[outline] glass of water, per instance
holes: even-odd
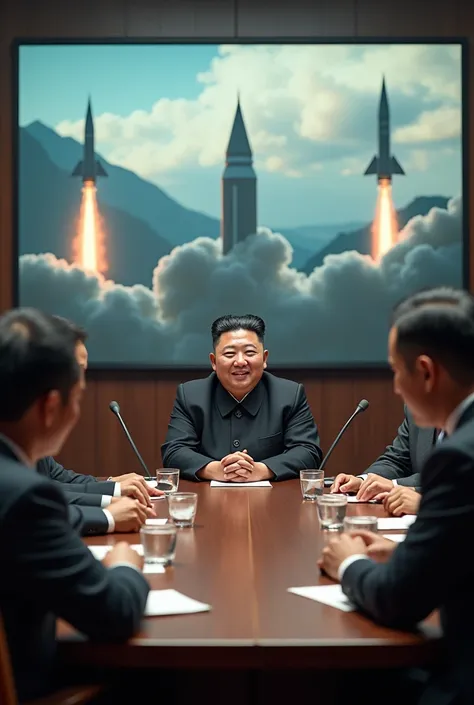
[[[163,491],[167,495],[178,491],[179,481],[179,469],[171,468],[161,468],[156,470],[157,485],[157,489]]]
[[[365,530],[377,533],[378,529],[378,520],[376,516],[351,516],[344,519],[344,531],[347,532],[362,530]]]
[[[143,525],[140,530],[140,537],[143,550],[145,564],[160,564],[165,566],[171,564],[174,560],[176,551],[177,535],[177,528],[171,523],[162,525],[150,524]]]
[[[183,528],[184,527],[192,527],[194,523],[196,513],[198,496],[196,493],[191,493],[184,492],[180,493],[174,493],[168,496],[168,504],[169,514],[176,526]]]
[[[305,469],[300,471],[300,483],[302,495],[304,500],[314,501],[323,494],[324,484],[324,471],[315,469]]]
[[[343,522],[345,517],[347,505],[347,496],[343,495],[328,494],[317,497],[317,503],[320,522],[323,529],[340,531],[343,527]]]

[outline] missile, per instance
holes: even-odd
[[[383,79],[378,115],[378,155],[375,155],[363,175],[376,175],[379,183],[383,180],[391,181],[394,174],[401,175],[405,175],[405,172],[395,157],[390,155],[390,120],[389,107],[385,83],[385,79]]]
[[[81,176],[83,183],[90,182],[96,183],[97,177],[108,177],[107,173],[98,160],[96,160],[94,150],[94,128],[91,105],[91,102],[89,98],[86,117],[83,154],[83,158],[78,163],[71,174],[72,177]]]

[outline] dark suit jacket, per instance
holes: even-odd
[[[52,684],[55,655],[55,626],[57,617],[61,617],[92,639],[109,641],[126,640],[138,629],[150,588],[143,575],[130,567],[122,566],[107,570],[96,560],[69,523],[64,495],[54,483],[18,462],[10,449],[0,443],[0,563],[2,576],[0,582],[0,610],[3,616],[20,700],[27,700],[47,691]]]
[[[405,541],[398,545],[388,563],[378,564],[370,560],[356,560],[345,570],[342,582],[343,591],[351,600],[376,621],[394,628],[412,628],[438,607],[440,611],[446,645],[443,663],[421,700],[420,705],[445,705],[452,703],[467,705],[474,703],[474,613],[472,606],[474,567],[470,545],[474,524],[474,403],[463,415],[454,434],[435,447],[421,471],[421,501],[416,521],[410,528]]]
[[[94,477],[90,475],[76,473],[66,469],[61,465],[55,461],[53,457],[49,456],[41,460],[37,464],[37,469],[40,474],[48,477],[53,480],[58,481],[64,484],[64,490],[71,491],[80,494],[84,493],[98,495],[113,495],[115,486],[115,483],[110,481],[99,481]],[[100,497],[98,500],[100,507]]]
[[[264,463],[275,473],[277,481],[298,477],[299,469],[319,467],[322,457],[317,429],[311,414],[302,385],[264,372],[261,381],[240,404],[222,387],[215,374],[179,385],[168,429],[166,440],[162,447],[163,466],[180,468],[182,478],[196,480],[196,473],[211,461],[220,460],[231,452],[246,449],[255,461]]]
[[[432,428],[420,428],[415,424],[409,411],[405,407],[405,417],[392,444],[388,446],[383,454],[368,468],[367,473],[374,473],[388,479],[396,479],[399,485],[414,487],[421,487],[420,471],[429,455],[433,450],[436,441],[437,431]]]

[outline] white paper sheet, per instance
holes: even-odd
[[[243,483],[237,482],[229,482],[211,481],[210,486],[213,487],[224,487],[229,488],[242,487],[246,488],[253,487],[272,487],[271,483],[268,481],[244,482]]]
[[[148,596],[145,612],[145,616],[156,616],[193,613],[208,611],[211,609],[210,605],[195,600],[173,589],[165,589],[161,590],[151,590]]]
[[[89,545],[88,548],[97,560],[102,560],[112,547],[111,545]],[[143,570],[143,574],[161,574],[165,572],[165,568],[160,564],[145,564]],[[136,551],[139,555],[143,555],[143,548],[141,544],[134,544],[129,546]]]
[[[146,525],[163,525],[167,523],[168,519],[166,518],[150,518],[146,519]]]
[[[406,530],[414,523],[416,519],[416,515],[407,515],[400,517],[378,518],[378,531],[397,530]]]
[[[153,480],[155,479],[151,480],[145,480],[146,484],[147,484],[151,487],[156,488],[158,483],[157,484],[157,480]]]
[[[392,541],[399,543],[404,541],[406,537],[406,534],[384,534],[383,537],[391,540]]]
[[[350,503],[378,503],[374,501],[376,500],[359,500],[355,497],[357,496],[348,496],[347,498],[347,502]]]
[[[346,612],[354,611],[355,607],[344,594],[339,583],[332,585],[298,587],[288,588],[288,591],[297,595],[314,600]]]

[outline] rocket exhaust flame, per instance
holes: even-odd
[[[377,262],[396,244],[398,233],[398,224],[392,199],[391,184],[390,179],[380,179],[378,187],[378,195],[375,218],[372,227],[372,258]]]
[[[82,190],[82,199],[78,232],[74,242],[74,261],[78,263],[84,270],[92,272],[104,273],[107,269],[107,264],[105,254],[104,235],[96,198],[96,187],[93,181],[85,181]]]

